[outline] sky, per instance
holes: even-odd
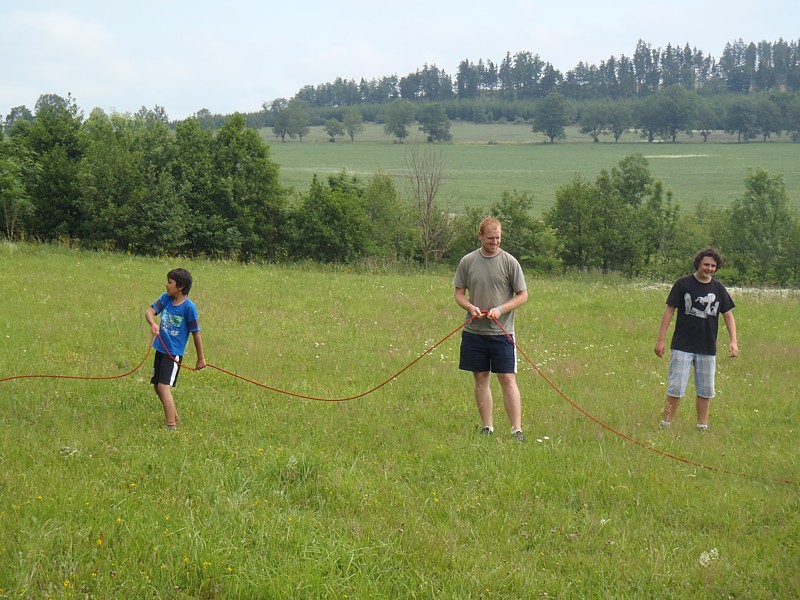
[[[454,77],[461,61],[490,60],[499,65],[507,53],[532,52],[565,74],[580,62],[597,65],[611,56],[632,56],[640,38],[654,49],[689,45],[719,59],[727,42],[800,41],[800,3],[796,0],[769,0],[762,4],[739,0],[612,0],[496,0],[492,2],[468,0],[228,0],[224,2],[169,0],[110,1],[106,0],[0,0],[0,120],[21,104],[33,111],[40,94],[71,95],[86,116],[97,106],[107,112],[134,113],[142,107],[162,106],[171,120],[188,118],[204,108],[215,114],[258,111],[275,98],[290,98],[305,85],[314,86],[337,79],[369,80],[392,75],[402,77],[432,64]]]

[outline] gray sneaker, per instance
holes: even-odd
[[[526,441],[526,437],[522,431],[521,430],[517,430],[513,432],[512,433],[512,437],[516,439],[519,443],[523,443]]]
[[[494,432],[492,428],[488,426],[484,426],[479,429],[478,433],[481,435],[491,436]]]

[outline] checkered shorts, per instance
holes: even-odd
[[[715,394],[715,383],[716,355],[690,353],[672,349],[670,353],[670,359],[668,377],[667,395],[674,397],[682,398],[686,392],[691,368],[694,367],[694,379],[696,395],[702,398],[712,398]]]

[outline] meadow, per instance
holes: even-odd
[[[596,144],[575,128],[568,129],[566,139],[555,144],[544,143],[542,135],[526,124],[477,124],[455,121],[451,127],[454,143],[433,145],[435,151],[441,151],[445,165],[445,177],[438,200],[454,212],[461,212],[466,207],[487,207],[500,200],[503,191],[529,192],[534,200],[534,211],[539,215],[554,205],[556,189],[571,182],[576,174],[592,182],[603,169],[610,170],[628,155],[641,152],[648,160],[651,173],[664,182],[684,211],[689,211],[702,201],[714,206],[726,207],[744,194],[744,182],[749,170],[760,168],[784,174],[791,204],[800,210],[800,146],[784,137],[763,143],[759,140],[738,144],[735,136],[716,133],[704,144],[700,135],[679,137],[678,143],[647,143],[633,133],[626,133],[617,144],[609,137]],[[282,183],[302,192],[307,191],[314,174],[323,178],[344,170],[364,178],[381,171],[393,176],[400,190],[407,191],[406,162],[413,145],[424,142],[424,136],[412,125],[411,136],[402,144],[393,143],[393,138],[384,134],[382,125],[366,122],[364,134],[357,135],[353,144],[347,136],[331,144],[322,127],[313,127],[302,143],[296,139],[282,143],[267,129],[260,133],[270,147],[272,159],[279,164]]]
[[[527,443],[512,442],[496,387],[495,436],[479,436],[470,375],[457,369],[461,311],[453,304],[450,272],[388,272],[140,258],[51,247],[2,244],[0,253],[0,379],[26,374],[123,378],[98,380],[31,378],[0,381],[0,598],[692,598],[795,598],[800,596],[800,478],[796,383],[800,374],[800,315],[797,292],[734,289],[741,356],[734,360],[723,355],[727,334],[721,330],[718,380],[708,433],[695,431],[693,401],[686,401],[669,431],[658,431],[667,367],[652,351],[668,285],[593,276],[529,280],[530,299],[518,315],[517,340],[531,362],[519,362]],[[163,412],[149,382],[151,358],[144,310],[162,291],[167,270],[178,265],[190,268],[196,281],[191,295],[200,310],[207,360],[216,367],[182,372],[175,395],[182,422],[176,433],[163,429]],[[218,368],[280,390],[327,399],[349,398],[390,380],[385,386],[356,400],[328,402],[286,395],[226,374]],[[185,364],[195,365],[191,342]]]

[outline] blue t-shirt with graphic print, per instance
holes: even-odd
[[[188,297],[178,306],[173,305],[173,299],[165,292],[151,306],[160,317],[160,332],[153,342],[153,348],[160,352],[171,355],[175,357],[183,355],[187,344],[190,332],[200,331],[197,307]]]

